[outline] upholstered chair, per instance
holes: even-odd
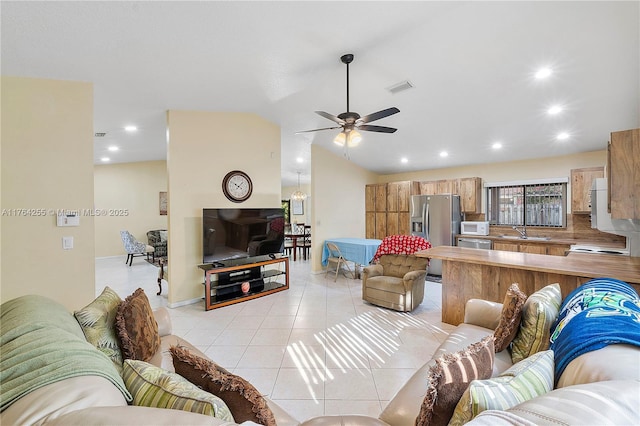
[[[378,264],[368,266],[363,269],[362,284],[362,296],[364,300],[375,305],[403,312],[413,311],[423,300],[425,281],[429,259],[403,254],[387,254],[381,256]]]
[[[137,241],[134,236],[125,230],[120,231],[122,241],[126,252],[128,256],[125,262],[131,266],[134,256],[146,256],[148,261],[151,256],[155,262],[155,248],[142,242]]]
[[[148,244],[154,248],[156,257],[162,257],[167,256],[167,250],[168,230],[152,230],[147,232]]]

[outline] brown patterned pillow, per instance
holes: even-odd
[[[512,283],[506,293],[504,301],[500,320],[494,332],[495,340],[495,352],[497,353],[506,349],[515,337],[518,331],[521,319],[523,306],[527,299],[527,296],[519,288],[517,283]]]
[[[206,391],[221,398],[229,408],[236,423],[251,421],[267,426],[276,426],[275,418],[265,399],[255,387],[242,378],[229,372],[212,361],[192,354],[185,347],[172,346],[170,348],[176,373],[187,379],[192,383]]]
[[[453,353],[445,354],[436,360],[434,365],[429,369],[428,379],[428,389],[421,406],[420,412],[415,422],[416,426],[426,426],[447,425],[452,417],[455,408],[459,400],[471,382],[477,379],[482,380],[490,378],[492,373],[495,353],[494,346],[494,335],[489,335],[479,342],[472,344],[460,351]]]
[[[121,343],[121,347],[123,358],[135,360],[149,361],[160,347],[160,340],[157,323],[155,319],[147,297],[142,289],[138,288],[133,294],[129,296],[119,305],[116,317],[116,325],[117,333]]]

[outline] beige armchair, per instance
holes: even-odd
[[[362,296],[365,301],[380,306],[403,312],[411,311],[423,302],[425,281],[429,261],[425,258],[419,258],[413,255],[395,254],[388,254],[380,257],[379,264],[368,266],[363,269],[362,288]]]

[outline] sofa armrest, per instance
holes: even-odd
[[[158,332],[160,337],[166,336],[172,334],[172,328],[171,319],[168,310],[164,306],[153,311],[154,317],[158,325]]]
[[[378,264],[374,264],[376,265],[371,265],[363,268],[363,280],[365,276],[369,278],[377,276],[382,276],[384,272],[383,266]]]
[[[415,271],[410,271],[405,274],[403,278],[404,286],[405,284],[405,289],[409,290],[413,286],[416,281],[423,285],[426,278],[426,274],[427,274],[426,270],[413,270]]]
[[[471,299],[466,302],[465,309],[464,323],[471,324],[490,329],[495,329],[499,323],[502,311],[502,304],[500,303],[479,299]]]

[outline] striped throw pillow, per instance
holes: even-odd
[[[474,380],[465,391],[457,405],[449,425],[461,425],[470,421],[481,412],[487,410],[506,410],[528,400],[547,393],[553,389],[554,377],[554,360],[553,351],[547,350],[535,354],[511,367],[499,376],[486,380]]]
[[[207,415],[222,419],[234,423],[234,419],[225,403],[218,397],[200,389],[179,375],[160,368],[139,360],[124,360],[123,377],[126,386],[133,397],[133,405],[150,407],[175,409]]]
[[[514,364],[540,351],[547,350],[550,345],[550,330],[558,315],[562,300],[560,284],[550,284],[528,297],[523,307],[522,316],[518,333],[512,342],[512,350],[511,357]]]

